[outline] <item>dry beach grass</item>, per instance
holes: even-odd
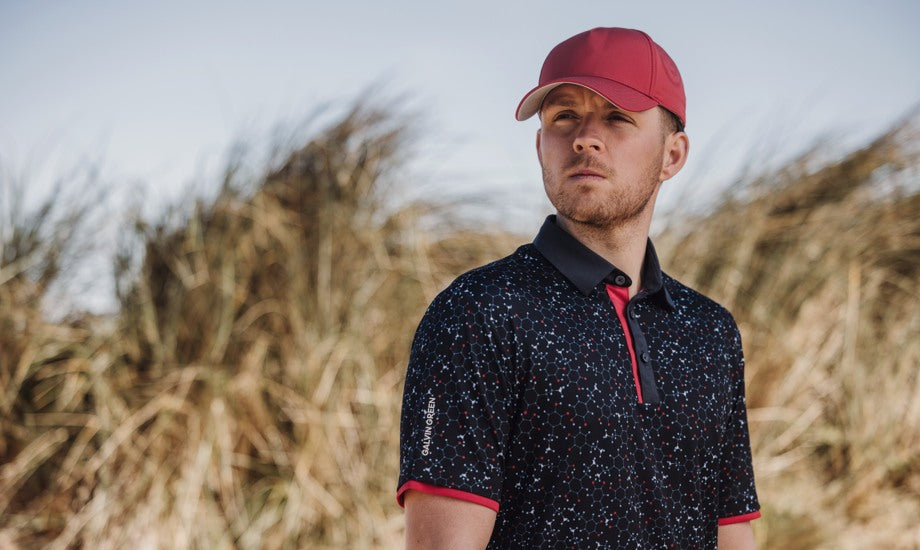
[[[920,296],[920,134],[915,124],[908,120],[861,149],[834,160],[823,159],[822,149],[810,150],[780,169],[749,182],[740,197],[728,197],[711,215],[660,237],[671,270],[731,308],[741,326],[748,361],[747,378],[755,468],[764,514],[757,533],[765,548],[920,548]]]
[[[119,312],[109,319],[75,314],[62,321],[47,320],[42,304],[82,214],[54,216],[66,204],[3,221],[0,276],[0,548],[389,548],[401,545],[402,512],[395,504],[400,393],[412,333],[428,301],[459,272],[512,251],[524,238],[452,222],[444,205],[412,203],[394,209],[384,204],[387,183],[397,176],[408,136],[397,120],[372,108],[359,106],[253,181],[241,182],[232,168],[216,197],[198,201],[169,223],[138,220],[131,230],[140,244],[117,255]],[[667,271],[730,306],[742,329],[746,347],[752,437],[764,518],[755,525],[761,548],[920,548],[920,289],[920,169],[917,127],[909,120],[863,148],[830,160],[818,148],[737,188],[706,217],[673,224],[656,240]]]

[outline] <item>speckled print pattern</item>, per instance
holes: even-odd
[[[658,271],[662,300],[644,292],[630,302],[633,332],[641,332],[661,401],[640,405],[624,330],[601,280],[585,295],[531,243],[508,257],[462,275],[433,301],[416,332],[405,387],[401,431],[401,486],[410,481],[459,490],[498,502],[499,510],[489,548],[716,548],[717,520],[757,512],[744,398],[743,362],[740,337],[732,317],[724,308]]]

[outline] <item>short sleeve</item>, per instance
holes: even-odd
[[[744,360],[740,334],[733,321],[729,342],[730,349],[727,355],[730,359],[731,408],[724,429],[721,448],[722,452],[720,475],[719,523],[721,525],[751,520],[760,517],[759,504],[756,493],[746,408],[744,372]]]
[[[503,478],[504,457],[510,429],[509,417],[513,394],[511,334],[505,328],[502,308],[467,286],[455,283],[436,298],[422,319],[413,342],[405,384],[401,416],[400,439],[400,473],[397,496],[399,503],[406,488],[415,488],[461,498],[498,509]]]

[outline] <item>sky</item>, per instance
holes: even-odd
[[[0,1],[0,173],[28,183],[35,195],[49,192],[51,181],[79,166],[96,165],[100,178],[126,197],[142,197],[146,205],[169,204],[216,177],[233,143],[266,144],[279,126],[295,128],[323,109],[334,113],[362,98],[404,109],[417,135],[403,191],[409,196],[478,196],[487,199],[476,203],[485,218],[504,220],[524,235],[535,231],[550,207],[543,196],[534,148],[536,121],[516,122],[513,115],[520,98],[535,85],[545,54],[562,39],[599,25],[641,28],[668,51],[683,75],[688,101],[687,126],[692,152],[683,172],[665,184],[659,202],[678,207],[690,196],[707,196],[732,183],[742,168],[789,155],[824,137],[849,148],[869,139],[920,103],[920,32],[920,1],[887,1],[627,2],[469,1],[449,3],[392,0],[388,2],[218,2]]]

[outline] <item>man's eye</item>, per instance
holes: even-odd
[[[613,113],[608,116],[608,120],[613,121],[628,121],[628,120],[624,115],[617,113]]]
[[[559,113],[554,116],[554,120],[567,120],[574,119],[575,115],[570,112],[564,111]]]

